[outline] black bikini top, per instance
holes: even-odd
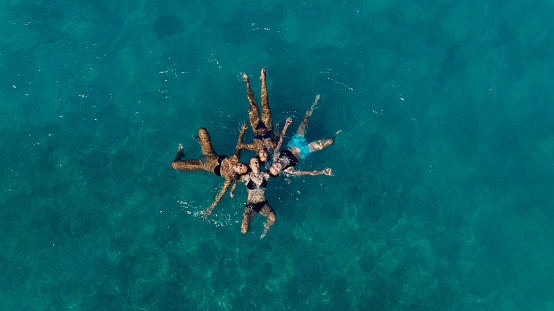
[[[262,182],[258,187],[252,180],[249,180],[249,181],[246,186],[247,186],[247,188],[251,190],[258,189],[263,189],[267,186],[267,182],[264,178]]]
[[[224,155],[220,155],[218,158],[218,164],[214,169],[214,173],[219,176],[221,176],[221,171],[220,173],[221,165],[222,161],[226,158],[228,158]]]

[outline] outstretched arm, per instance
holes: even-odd
[[[233,198],[234,196],[233,192],[236,187],[236,186],[239,181],[244,181],[242,180],[246,179],[247,174],[243,175],[240,175],[236,178],[234,180],[231,187],[230,193],[230,197]]]
[[[274,150],[273,157],[273,162],[277,161],[277,160],[279,157],[279,150],[281,146],[283,138],[288,127],[292,122],[292,118],[288,118],[287,117],[286,122],[280,135],[279,141],[277,144],[277,145]]]
[[[243,147],[244,146],[242,142],[246,129],[248,128],[247,122],[246,120],[241,128],[241,132],[240,132],[236,148],[236,151],[234,155],[236,156],[238,162],[239,158],[240,160],[241,150]]]
[[[291,167],[291,168],[286,169],[284,172],[289,175],[301,176],[304,175],[313,175],[311,176],[323,174],[330,176],[334,176],[331,168],[326,168],[322,170],[304,171],[300,171],[296,170]]]
[[[274,149],[277,145],[279,141],[281,136],[281,132],[279,130],[279,124],[277,124],[274,128],[273,136],[271,140],[271,148],[269,149]]]
[[[227,191],[229,188],[232,182],[233,178],[226,178],[224,184],[223,189],[219,192],[211,206],[207,208],[205,212],[206,216],[209,216],[214,208],[218,203]]]

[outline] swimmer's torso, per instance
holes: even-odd
[[[265,172],[260,172],[257,174],[249,173],[244,181],[245,181],[247,188],[248,195],[247,199],[247,203],[256,203],[265,201],[265,188],[267,184],[267,180],[269,179],[269,174]]]

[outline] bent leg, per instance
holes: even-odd
[[[261,120],[265,125],[267,129],[267,133],[271,133],[271,132],[273,128],[271,111],[268,102],[268,96],[266,84],[266,72],[265,68],[263,69],[262,69],[260,78],[261,82],[261,105],[262,109],[261,116]]]
[[[312,142],[308,144],[309,149],[310,153],[313,152],[317,151],[329,146],[335,142],[336,136],[342,132],[342,130],[338,130],[340,131],[337,131],[333,137],[334,138],[327,139],[323,139]]]
[[[269,229],[274,223],[276,219],[276,217],[275,213],[271,207],[267,204],[260,210],[260,214],[267,217],[267,219],[266,223],[263,228],[265,228],[263,233],[260,237],[260,239],[264,238],[266,234]]]
[[[255,214],[255,212],[251,209],[247,207],[245,207],[245,210],[243,216],[241,227],[241,232],[244,234],[248,231],[250,223],[251,223],[252,219]]]
[[[320,95],[318,94],[315,99],[314,104],[313,102],[309,110],[307,111],[303,121],[302,122],[299,127],[296,134],[300,136],[304,136],[309,122],[311,116],[317,105],[319,98],[320,100]]]
[[[199,159],[191,160],[182,160],[182,159],[185,155],[184,150],[183,152],[183,147],[180,143],[179,145],[176,157],[172,162],[171,165],[174,169],[178,170],[189,171],[201,171],[205,170],[203,164]]]
[[[309,145],[308,145],[310,153],[320,150],[333,144],[334,140],[335,139],[322,139],[309,143]]]
[[[209,134],[205,128],[200,128],[199,131],[199,142],[201,146],[202,154],[205,155],[213,155],[217,156],[217,155],[213,148]]]

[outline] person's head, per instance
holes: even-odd
[[[275,177],[279,176],[280,173],[282,169],[282,165],[279,163],[274,163],[274,164],[270,166],[269,171],[270,176]]]
[[[261,149],[258,153],[259,159],[262,165],[263,164],[266,162],[267,162],[269,155],[268,150],[264,148],[265,149]]]
[[[258,172],[260,171],[260,167],[261,163],[260,158],[257,156],[253,156],[250,160],[249,165],[250,163],[250,167],[253,172]]]
[[[249,166],[243,163],[238,163],[233,166],[233,168],[234,172],[241,175],[248,173],[249,169]]]

